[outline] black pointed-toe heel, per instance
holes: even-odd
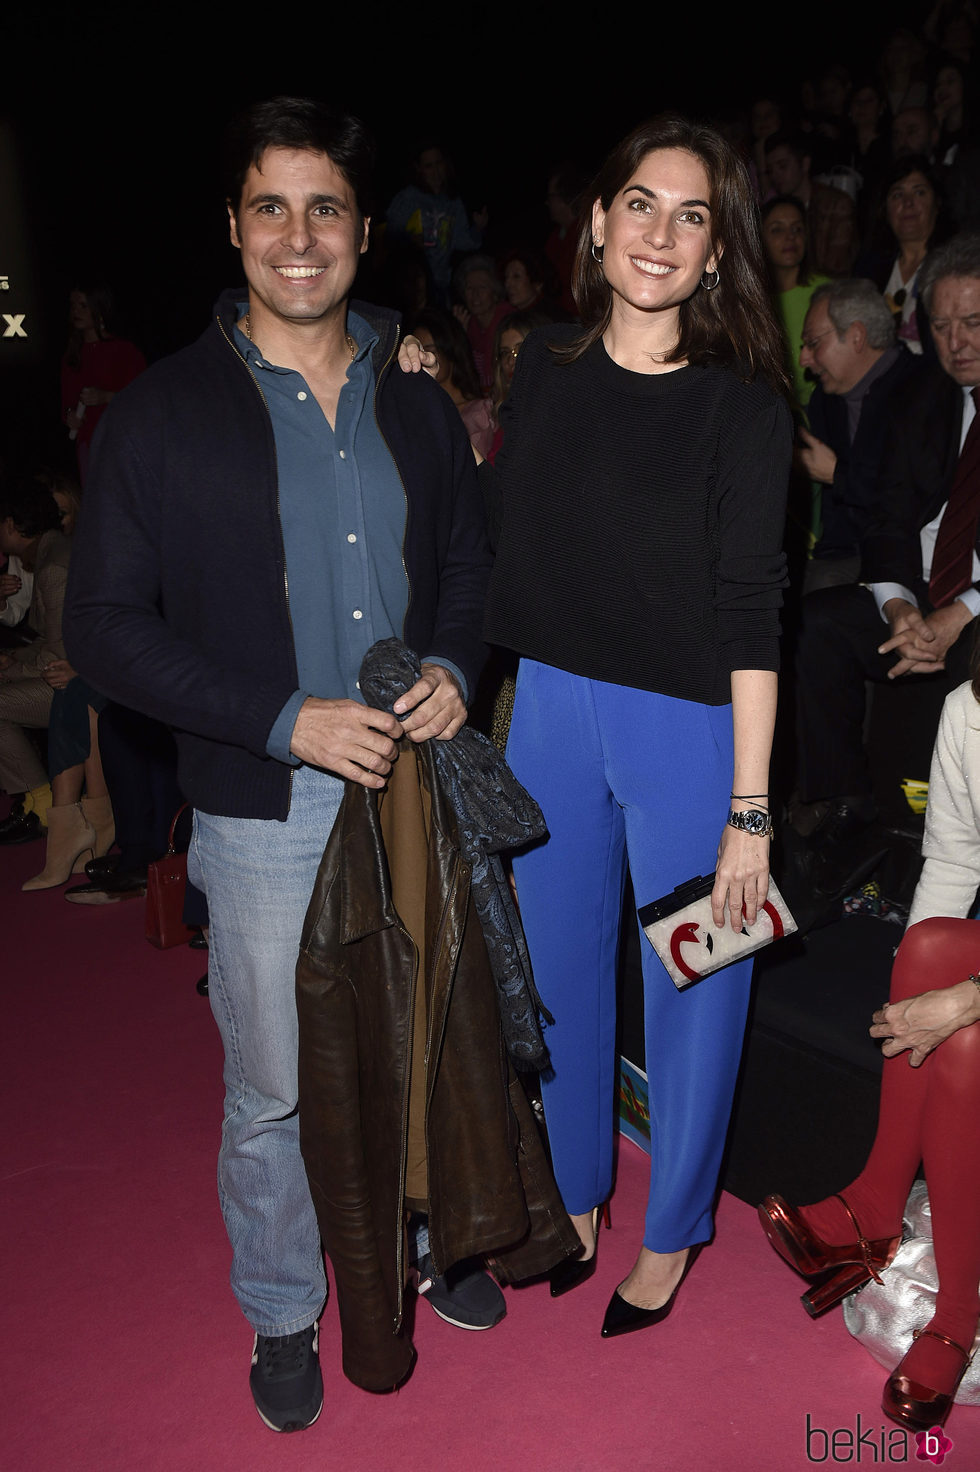
[[[601,1330],[602,1338],[612,1338],[661,1323],[668,1317],[671,1312],[680,1289],[703,1244],[698,1244],[689,1250],[688,1258],[678,1282],[668,1300],[661,1306],[651,1309],[645,1309],[630,1303],[622,1297],[618,1290],[614,1291],[606,1311]]]
[[[611,1221],[609,1205],[608,1201],[593,1210],[593,1225],[595,1244],[592,1256],[586,1260],[579,1257],[566,1258],[552,1269],[549,1274],[550,1295],[553,1299],[562,1296],[594,1276],[596,1267],[598,1242],[598,1227],[603,1221],[608,1231]]]

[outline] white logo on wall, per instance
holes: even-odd
[[[24,325],[26,313],[14,314],[0,313],[3,324],[3,329],[0,333],[0,337],[7,338],[12,338],[16,337],[27,338],[28,334]],[[9,276],[0,274],[0,291],[5,292],[10,291],[10,283]]]

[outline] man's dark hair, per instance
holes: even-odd
[[[245,179],[250,167],[258,164],[267,148],[301,149],[326,154],[353,189],[357,206],[363,220],[372,214],[372,178],[375,160],[375,144],[364,124],[352,115],[336,111],[313,99],[279,96],[251,105],[234,120],[227,132],[225,146],[226,196],[237,216]]]
[[[26,478],[15,483],[5,490],[0,490],[0,521],[11,518],[16,529],[22,536],[32,539],[41,535],[46,531],[60,529],[61,521],[61,512],[47,485],[34,478]]]

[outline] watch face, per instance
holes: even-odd
[[[740,824],[746,832],[755,835],[762,835],[768,832],[769,820],[769,815],[755,810],[739,814]]]

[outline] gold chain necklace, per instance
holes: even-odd
[[[244,334],[251,343],[253,340],[250,328],[250,313],[247,311],[240,323]],[[356,356],[356,343],[348,331],[345,335],[346,343],[350,353],[351,362]]]

